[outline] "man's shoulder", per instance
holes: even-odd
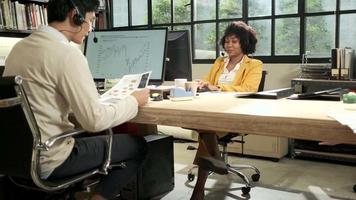
[[[61,41],[55,38],[49,34],[43,31],[36,31],[29,36],[30,41],[31,39],[37,41],[43,45],[45,47],[51,48],[58,51],[63,51],[67,53],[79,53],[80,51],[78,47],[77,49],[74,45],[70,45],[70,43]]]

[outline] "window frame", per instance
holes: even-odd
[[[335,48],[339,47],[340,27],[340,16],[343,14],[349,14],[356,13],[356,9],[350,10],[340,10],[340,0],[335,0],[336,6],[336,11],[327,11],[308,13],[305,10],[306,0],[298,0],[298,12],[293,14],[285,14],[275,15],[276,9],[275,10],[276,0],[271,0],[272,6],[271,4],[272,9],[271,16],[248,17],[248,0],[242,0],[242,18],[227,18],[219,19],[219,0],[215,0],[216,11],[216,18],[212,20],[194,20],[194,0],[190,0],[190,5],[191,9],[190,16],[190,22],[174,22],[173,0],[170,0],[171,14],[171,18],[170,23],[156,24],[152,24],[152,0],[147,0],[148,10],[148,25],[132,26],[132,16],[131,9],[132,7],[131,0],[128,0],[128,27],[110,27],[113,28],[152,28],[166,26],[169,30],[173,30],[173,27],[182,25],[189,26],[191,31],[192,60],[194,64],[213,63],[215,59],[195,59],[194,32],[194,27],[196,24],[207,23],[215,23],[216,31],[216,57],[219,56],[219,23],[237,20],[242,20],[248,24],[250,20],[258,20],[267,19],[271,20],[271,43],[270,56],[256,56],[252,55],[253,57],[261,60],[266,63],[301,63],[303,55],[305,51],[306,30],[305,26],[307,17],[316,16],[333,15],[335,18],[335,25],[334,29],[335,33]],[[299,49],[299,55],[275,55],[275,20],[283,18],[299,18],[300,25],[299,32],[300,30]],[[331,58],[329,57],[324,57],[316,58],[310,57],[307,62],[316,63],[329,63]],[[111,12],[111,19],[113,22],[113,15]]]

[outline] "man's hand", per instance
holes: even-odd
[[[147,88],[137,91],[134,91],[131,95],[136,98],[137,101],[139,106],[141,106],[145,105],[148,101],[150,93],[150,90]]]

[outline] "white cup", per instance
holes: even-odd
[[[191,91],[194,97],[196,96],[197,92],[198,82],[192,81],[188,81],[190,82],[186,82],[185,85],[185,90],[187,91]]]
[[[185,84],[187,81],[187,79],[177,78],[179,79],[174,79],[174,81],[175,87],[179,87],[185,89]]]

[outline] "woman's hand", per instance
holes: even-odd
[[[198,89],[199,87],[200,89],[205,87],[212,91],[217,91],[221,89],[217,86],[212,84],[207,81],[199,81],[198,85]]]
[[[215,85],[210,84],[206,87],[210,88],[208,89],[212,91],[217,91],[221,89],[219,87]]]
[[[198,88],[200,89],[204,87],[208,87],[208,86],[210,83],[206,81],[200,80],[198,83]]]

